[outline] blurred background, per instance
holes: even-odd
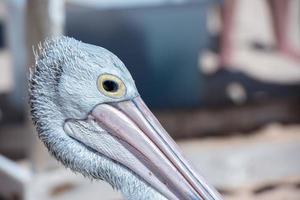
[[[37,48],[39,42],[47,37],[66,35],[82,41],[104,47],[116,54],[126,65],[132,74],[141,95],[148,105],[195,166],[224,196],[226,200],[245,199],[272,200],[283,199],[300,200],[300,0],[142,0],[26,0],[1,0],[0,5],[0,200],[33,200],[96,199],[111,200],[122,199],[120,194],[112,190],[108,184],[98,181],[91,182],[80,175],[75,175],[49,156],[45,148],[40,142],[30,120],[27,102],[27,80],[29,68],[33,65],[32,47]]]

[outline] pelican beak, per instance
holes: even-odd
[[[91,114],[100,126],[120,141],[123,146],[129,150],[142,164],[137,164],[126,164],[128,168],[137,173],[142,179],[169,199],[192,200],[222,200],[220,196],[212,187],[208,185],[202,177],[198,175],[195,171],[182,155],[177,145],[161,125],[139,96],[132,100],[124,101],[112,104],[102,104],[98,105],[92,110]],[[148,170],[142,170],[140,165],[144,165]],[[129,161],[121,160],[118,162],[127,163]]]

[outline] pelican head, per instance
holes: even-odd
[[[150,199],[157,200],[161,199],[180,200],[217,200],[221,199],[217,192],[204,181],[183,157],[177,146],[160,124],[142,100],[137,90],[133,79],[123,63],[113,54],[104,48],[80,42],[74,39],[65,37],[46,40],[41,46],[36,55],[35,69],[31,72],[30,83],[30,101],[32,118],[36,126],[39,137],[44,143],[52,155],[67,167],[88,177],[104,180],[116,189],[121,191],[126,199]]]

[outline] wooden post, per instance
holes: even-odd
[[[65,2],[62,0],[28,0],[27,3],[26,14],[27,44],[27,48],[28,66],[33,66],[34,62],[34,58],[32,49],[33,45],[36,48],[39,42],[43,41],[47,38],[62,35],[64,30],[65,12],[64,6]],[[34,128],[31,126],[32,138],[32,143],[31,158],[34,164],[34,169],[39,171],[45,169],[53,167],[53,165],[57,165],[57,161],[55,163],[51,157],[51,160],[49,154],[43,144],[38,140],[37,135]]]
[[[65,10],[64,6],[65,2],[62,0],[27,0],[27,30],[28,44],[29,46],[36,45],[41,41],[48,37],[52,37],[62,35],[64,30]]]

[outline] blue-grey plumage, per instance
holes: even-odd
[[[104,48],[80,42],[74,39],[66,37],[60,37],[53,39],[47,40],[41,45],[36,53],[36,62],[30,78],[30,97],[31,113],[40,138],[52,154],[67,167],[91,178],[105,180],[114,188],[121,191],[126,199],[175,199],[189,200],[194,199],[221,199],[217,192],[204,182],[203,178],[196,173],[181,155],[176,145],[161,126],[140,98],[133,79],[123,63],[113,54]]]

